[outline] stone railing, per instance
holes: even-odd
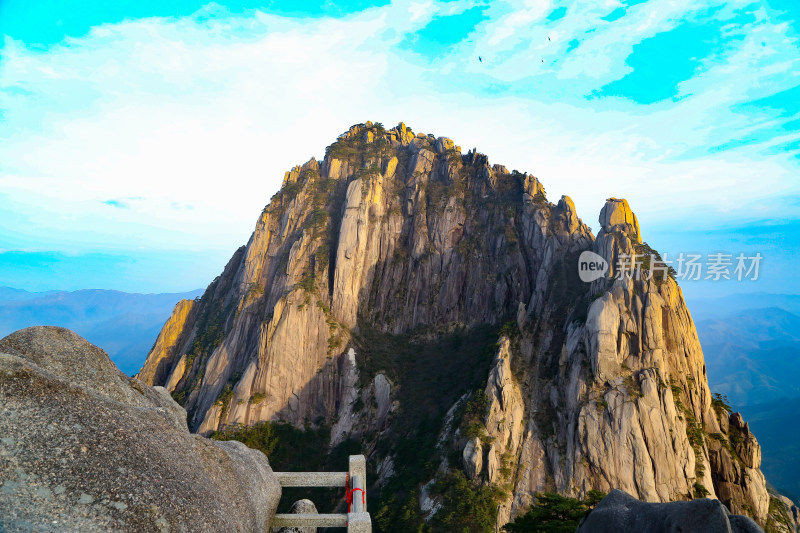
[[[363,454],[349,457],[349,472],[275,472],[282,487],[345,487],[348,510],[347,514],[276,514],[272,523],[272,527],[346,527],[349,533],[371,533],[371,518],[367,511],[366,498],[366,460]]]

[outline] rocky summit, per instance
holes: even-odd
[[[372,504],[377,531],[452,530],[459,523],[458,501],[484,501],[479,530],[493,530],[527,511],[539,492],[550,491],[581,498],[591,491],[620,489],[643,501],[656,503],[707,497],[718,499],[729,511],[784,531],[789,527],[770,518],[773,501],[760,468],[761,449],[745,422],[709,390],[702,349],[680,288],[668,272],[650,263],[658,258],[627,201],[611,197],[601,209],[597,236],[584,224],[567,195],[552,203],[537,177],[496,164],[474,149],[465,153],[448,138],[415,133],[402,123],[391,129],[367,122],[352,127],[327,149],[323,160],[312,159],[286,173],[282,187],[261,213],[248,244],[238,250],[199,300],[177,304],[138,376],[148,384],[163,386],[187,409],[189,428],[202,434],[239,430],[264,422],[283,422],[305,430],[325,428],[332,454],[349,445],[369,454]],[[610,268],[590,283],[579,279],[578,258],[588,250],[602,257]],[[619,259],[625,255],[639,257],[641,277],[619,276]]]
[[[160,387],[152,388],[119,372],[106,353],[65,328],[37,327],[19,331],[0,340],[0,532],[103,532],[114,531],[157,532],[266,531],[275,512],[282,491],[265,455],[238,442],[215,442],[188,432],[185,411]]]

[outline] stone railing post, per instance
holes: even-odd
[[[348,487],[348,499],[351,503],[348,513],[348,533],[371,533],[371,518],[367,511],[366,496],[366,460],[364,455],[357,455],[349,457],[349,469],[350,487]]]
[[[279,472],[275,473],[282,487],[345,487],[348,510],[346,514],[279,514],[274,517],[271,527],[346,527],[349,533],[372,533],[370,514],[367,512],[366,497],[366,458],[362,455],[349,457],[349,472]]]

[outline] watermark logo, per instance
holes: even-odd
[[[676,280],[693,281],[703,280],[716,281],[728,280],[745,281],[758,281],[760,274],[760,268],[763,256],[759,253],[752,255],[724,253],[720,252],[706,255],[681,253],[671,261],[666,253],[660,256],[656,254],[618,254],[613,274],[616,279],[649,279],[664,280],[668,276]],[[584,251],[579,258],[578,264],[580,280],[588,283],[605,276],[609,270],[609,264],[603,257],[591,251]]]
[[[680,253],[674,260],[670,260],[665,252],[662,257],[653,254],[637,255],[619,254],[615,271],[617,279],[631,278],[636,280],[643,279],[652,279],[656,274],[656,279],[664,279],[668,275],[676,280],[693,281],[705,280],[716,281],[728,280],[745,281],[757,281],[760,274],[759,270],[763,257],[760,253],[750,256],[741,253],[737,255],[722,252],[705,255]]]
[[[578,260],[579,274],[581,280],[588,283],[605,276],[609,268],[608,262],[601,256],[591,251],[588,250],[581,253]]]

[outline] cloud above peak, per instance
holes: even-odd
[[[660,225],[683,213],[702,213],[697,222],[711,227],[734,217],[730,205],[747,206],[757,213],[781,197],[798,193],[800,111],[795,96],[798,45],[789,22],[774,19],[765,8],[743,2],[650,1],[641,3],[563,4],[548,2],[404,2],[318,14],[275,14],[259,8],[236,10],[214,4],[191,14],[130,19],[97,25],[82,36],[39,47],[7,36],[0,52],[0,189],[7,198],[2,215],[23,216],[34,224],[22,234],[34,244],[90,251],[118,242],[153,249],[231,249],[246,241],[257,215],[281,183],[284,171],[313,156],[321,159],[325,147],[351,124],[371,120],[391,125],[402,120],[417,130],[449,136],[465,148],[474,146],[499,163],[540,176],[552,199],[568,193],[590,224],[607,196],[627,196],[641,218]],[[22,237],[0,226],[0,247],[9,248]],[[788,205],[786,216],[800,217],[800,207]]]

